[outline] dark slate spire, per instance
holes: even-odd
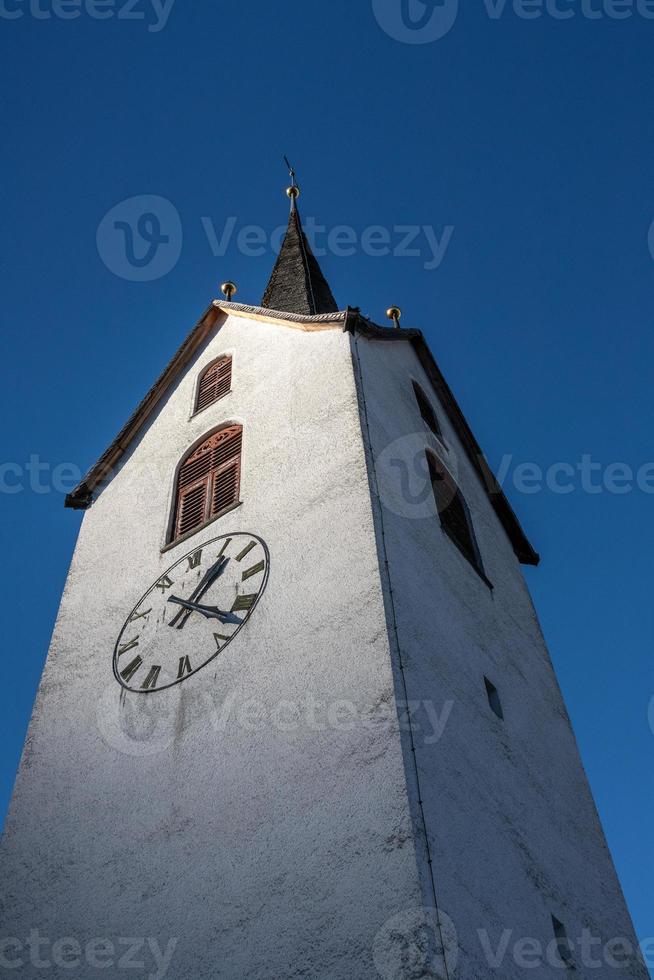
[[[291,208],[286,235],[266,289],[261,303],[262,307],[285,312],[310,315],[339,312],[336,301],[304,234],[296,201],[300,190],[294,182],[288,193],[291,200]]]

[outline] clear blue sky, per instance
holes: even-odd
[[[84,469],[100,454],[227,276],[239,282],[238,300],[258,303],[274,257],[268,245],[254,258],[233,240],[247,224],[271,231],[286,220],[284,151],[298,168],[304,216],[363,231],[380,224],[398,247],[401,225],[454,230],[437,269],[424,232],[413,243],[420,255],[372,255],[368,246],[345,258],[332,249],[321,261],[341,306],[355,304],[379,320],[392,301],[404,307],[404,326],[421,326],[493,466],[511,456],[506,491],[543,559],[541,567],[527,572],[612,851],[641,938],[654,935],[651,881],[654,876],[653,732],[647,718],[652,695],[652,577],[654,481],[625,493],[589,493],[578,474],[569,493],[523,492],[514,484],[519,463],[578,465],[589,454],[601,484],[611,463],[626,463],[635,471],[654,458],[652,385],[654,264],[647,237],[654,216],[654,22],[637,13],[618,21],[605,10],[591,20],[574,0],[559,0],[575,17],[524,19],[511,8],[468,3],[442,39],[409,44],[394,0],[336,0],[322,4],[177,0],[164,26],[149,0],[133,7],[143,20],[115,16],[126,0],[117,0],[109,19],[95,19],[84,2],[77,19],[44,18],[53,1],[3,0],[0,22],[4,152],[2,156],[5,343],[0,391],[5,429],[3,460],[21,468],[2,471],[4,484],[23,481],[20,493],[0,493],[4,586],[4,666],[0,697],[0,812],[4,814],[80,519],[53,488],[53,467],[65,462]],[[109,209],[138,194],[164,197],[179,215],[184,240],[173,228],[171,249],[182,248],[173,269],[151,281],[130,281],[108,267],[117,263],[100,222]],[[219,239],[229,217],[237,223],[225,255],[213,255],[206,229],[212,227]],[[37,479],[25,469],[33,455],[50,468]]]

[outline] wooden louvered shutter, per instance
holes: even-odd
[[[202,375],[199,382],[196,405],[196,411],[200,411],[221,398],[231,390],[232,359],[229,355],[221,358],[208,367]]]
[[[216,433],[195,449],[181,467],[178,478],[174,532],[176,539],[201,526],[208,520],[238,502],[240,486],[240,465],[242,438],[242,426],[230,426]]]
[[[226,508],[237,502],[239,498],[242,436],[242,430],[240,426],[233,426],[220,431],[214,438],[215,442],[212,451],[211,516],[215,516]]]
[[[176,537],[187,533],[203,523],[205,519],[208,484],[208,476],[200,482],[188,488],[180,490],[178,506],[178,518],[176,532]]]

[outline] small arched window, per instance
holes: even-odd
[[[434,409],[422,388],[413,380],[413,389],[419,409],[422,418],[434,435],[435,435],[443,442],[442,432]]]
[[[173,541],[204,525],[208,521],[229,509],[239,501],[242,439],[242,426],[233,425],[217,431],[191,452],[180,468],[177,480],[173,529]]]
[[[201,374],[198,385],[196,398],[195,411],[200,411],[228,394],[231,389],[232,365],[232,357],[226,355],[211,363]]]
[[[427,458],[430,477],[440,522],[443,529],[465,557],[488,583],[485,575],[468,508],[463,496],[448,472],[432,453],[427,452]]]

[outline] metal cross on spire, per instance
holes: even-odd
[[[292,182],[292,186],[297,186],[296,177],[296,173],[294,169],[285,154],[283,158],[288,169]]]
[[[291,200],[292,211],[295,207],[295,203],[300,194],[300,189],[296,180],[296,172],[285,154],[283,158],[288,168],[291,179],[291,186],[287,190],[287,195]]]
[[[312,316],[338,312],[338,307],[328,284],[313,253],[303,230],[296,201],[301,191],[296,180],[296,172],[285,154],[283,158],[292,181],[286,192],[291,201],[290,212],[287,231],[261,303],[263,308]]]

